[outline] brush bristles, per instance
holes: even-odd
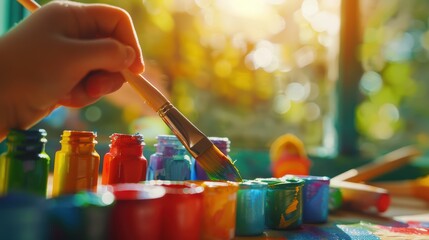
[[[229,158],[224,155],[214,144],[212,147],[196,158],[197,161],[200,165],[205,171],[211,180],[226,180],[230,181],[241,182],[242,179],[237,169]]]

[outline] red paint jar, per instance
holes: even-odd
[[[183,182],[157,181],[150,181],[148,184],[163,186],[166,190],[166,194],[164,198],[164,205],[163,214],[161,239],[170,240],[168,239],[183,240],[197,240],[201,238],[202,223],[203,215],[203,194],[204,188],[196,184]]]
[[[110,150],[104,157],[102,177],[102,184],[107,185],[107,184],[130,183],[137,183],[146,179],[147,161],[143,154],[144,146],[144,141],[143,136],[139,134],[131,135],[116,133],[110,136],[111,141]]]
[[[112,209],[110,224],[110,235],[109,239],[117,240],[124,240],[145,239],[156,240],[161,238],[161,228],[164,202],[165,188],[161,186],[153,186],[134,183],[129,183],[127,184],[120,184],[114,185],[112,190],[115,196],[116,202]]]

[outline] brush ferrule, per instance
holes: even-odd
[[[159,115],[163,120],[170,128],[178,138],[193,157],[196,158],[203,153],[209,149],[213,144],[207,137],[174,107],[171,103],[167,102],[157,111]]]

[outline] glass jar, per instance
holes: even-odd
[[[144,145],[145,145],[143,136],[139,134],[132,135],[115,133],[110,136],[111,143],[109,152],[105,154],[104,159],[102,175],[102,184],[131,183],[135,183],[146,180],[147,160],[143,155]]]
[[[230,142],[228,138],[224,137],[209,137],[209,139],[225,156],[229,157],[228,155],[230,151]],[[194,165],[196,176],[196,180],[209,180],[209,178],[207,174],[203,169],[198,162],[194,160]]]
[[[50,157],[45,153],[46,138],[47,134],[45,130],[40,129],[38,130],[11,130],[7,137],[7,142],[8,150],[2,155],[1,160],[3,167],[2,173],[4,180],[3,191],[8,192],[19,191],[33,193],[41,196],[46,197]]]
[[[161,135],[157,137],[158,143],[155,145],[157,150],[156,153],[152,154],[150,157],[149,165],[148,169],[147,180],[161,180],[182,181],[191,179],[191,159],[187,152],[186,148],[182,144],[175,135]]]
[[[95,151],[96,137],[96,133],[89,131],[77,131],[65,130],[62,135],[61,145],[61,149],[56,152],[54,166],[53,187],[52,196],[56,196],[64,194],[73,194],[84,190],[96,192],[98,183],[98,175],[100,160],[100,155]]]

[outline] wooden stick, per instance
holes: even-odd
[[[413,146],[406,146],[393,151],[381,157],[373,162],[357,168],[349,170],[332,178],[332,180],[342,181],[357,182],[363,182],[374,178],[400,167],[401,166],[408,163],[413,160],[418,156],[421,155],[421,152]]]
[[[20,4],[24,6],[24,8],[25,8],[31,12],[33,12],[41,7],[38,3],[33,0],[17,0]]]
[[[378,182],[370,183],[370,185],[387,189],[392,195],[402,196],[413,197],[419,198],[428,202],[429,202],[429,175],[418,179],[398,181],[394,181]]]

